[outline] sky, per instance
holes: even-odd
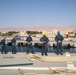
[[[76,26],[76,0],[0,0],[0,28],[5,28],[14,27],[12,28],[25,27],[40,26],[56,26],[54,27],[63,26]]]

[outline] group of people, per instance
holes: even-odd
[[[57,49],[56,54],[59,55],[59,54],[63,55],[62,42],[64,39],[62,35],[61,36],[60,31],[58,31],[56,37],[55,36],[55,40],[57,43]],[[42,42],[42,49],[41,53],[42,57],[43,55],[47,56],[48,54],[47,55],[48,49],[49,43],[48,45],[49,40],[47,36],[46,35],[45,33],[41,39],[40,37],[40,41]]]
[[[43,55],[47,56],[48,55],[47,52],[48,54],[48,49],[49,45],[48,44],[49,40],[47,36],[45,35],[47,34],[43,34],[43,37],[40,38],[40,40],[42,43],[42,49],[41,53],[42,57]],[[56,37],[55,36],[55,40],[57,43],[57,49],[56,54],[59,55],[59,54],[63,55],[62,42],[64,39],[62,35],[61,36],[60,31],[58,31]],[[26,39],[27,43],[27,51],[26,52],[27,54],[31,52],[32,54],[35,54],[33,47],[32,41],[34,40],[32,38],[30,34]],[[16,54],[17,50],[16,52],[16,39],[14,37],[11,41],[12,47],[12,54]],[[2,41],[1,39],[2,51],[1,53],[3,54],[4,52],[6,54],[7,53],[6,50],[6,44],[5,37]],[[31,51],[30,50],[31,48]]]
[[[1,54],[7,54],[6,47],[6,37],[5,37],[1,40],[0,44],[2,47]],[[16,52],[16,41],[15,37],[11,40],[12,48],[12,54],[16,54],[17,50]]]

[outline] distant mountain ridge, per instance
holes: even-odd
[[[28,31],[26,30],[35,31],[45,31],[58,30],[67,30],[72,29],[76,30],[76,27],[59,27],[47,26],[43,25],[41,26],[37,26],[29,27],[25,27],[13,28],[12,27],[6,28],[0,28],[0,32],[4,32],[13,31]]]

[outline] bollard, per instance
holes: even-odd
[[[36,43],[35,42],[34,47],[38,47],[38,43]]]
[[[8,41],[7,46],[12,46],[11,42],[9,42]]]
[[[57,44],[56,46],[54,42],[53,44],[53,48],[57,48]]]
[[[70,44],[68,44],[68,49],[70,49]]]
[[[42,48],[42,43],[38,43],[38,48]]]

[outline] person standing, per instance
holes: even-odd
[[[42,43],[42,49],[41,54],[43,57],[44,53],[46,57],[48,54],[47,55],[48,49],[48,44],[49,40],[47,36],[46,38],[46,34],[43,34],[43,37],[40,38],[40,40]]]
[[[17,50],[16,52],[16,38],[15,37],[11,40],[12,48],[12,54],[16,54]]]
[[[2,53],[7,54],[6,49],[6,37],[5,37],[1,40],[2,50],[1,54],[4,54]]]
[[[58,56],[59,54],[63,55],[62,42],[64,39],[62,35],[60,35],[60,31],[58,31],[56,37],[55,36],[55,40],[57,43],[57,52],[56,52]]]
[[[34,54],[35,54],[33,49],[33,45],[32,42],[33,40],[30,34],[26,39],[27,43],[27,54],[30,53],[30,49],[31,49],[31,53]]]

